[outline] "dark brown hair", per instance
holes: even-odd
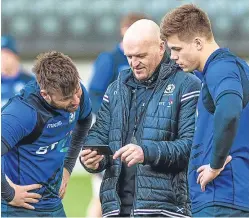
[[[196,6],[192,4],[185,4],[171,11],[164,16],[160,24],[161,38],[164,41],[166,41],[168,37],[169,37],[176,34],[180,40],[184,41],[188,41],[193,39],[194,37],[199,36],[204,37],[208,40],[211,40],[213,37],[210,20],[209,19],[206,13]]]
[[[37,56],[36,64],[34,64],[33,71],[36,75],[36,78],[40,88],[45,90],[49,93],[61,92],[64,96],[68,96],[72,94],[78,87],[79,83],[79,74],[74,64],[70,58],[62,53],[54,51],[50,51],[52,52],[43,53]]]

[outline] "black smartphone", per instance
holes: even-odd
[[[85,145],[84,144],[83,149],[89,149],[97,151],[98,154],[101,155],[113,155],[113,153],[110,147],[108,146],[110,145]]]

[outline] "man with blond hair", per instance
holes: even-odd
[[[249,68],[246,62],[230,52],[228,48],[220,48],[216,42],[213,35],[210,22],[206,13],[196,6],[191,4],[187,4],[179,7],[166,14],[161,23],[161,38],[168,43],[168,46],[171,50],[171,58],[186,72],[196,70],[203,73],[203,79],[202,90],[198,102],[197,119],[188,172],[189,187],[192,204],[192,210],[193,216],[215,217],[220,216],[224,217],[231,216],[239,217],[240,216],[249,217],[249,136],[248,132],[249,128]]]

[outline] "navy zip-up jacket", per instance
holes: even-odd
[[[187,168],[194,129],[196,105],[200,90],[200,80],[192,74],[183,72],[167,58],[161,65],[156,85],[152,93],[148,98],[149,99],[137,130],[136,139],[139,146],[141,146],[144,152],[145,160],[143,164],[137,164],[135,171],[135,190],[132,211],[132,215],[137,216],[146,214],[148,215],[159,214],[169,216],[191,216],[190,201],[188,196],[187,179]],[[131,91],[126,84],[127,79],[131,76],[132,72],[130,71],[121,72],[117,80],[109,86],[107,91],[104,96],[102,105],[97,117],[96,122],[90,131],[85,144],[108,144],[114,152],[121,148],[125,143],[125,139],[128,129],[128,122],[131,100]],[[118,180],[120,176],[122,164],[120,159],[114,160],[110,157],[106,156],[100,163],[99,169],[95,170],[85,169],[93,174],[105,170],[100,192],[100,197],[102,206],[103,216],[117,216],[120,212],[120,200],[118,194]]]

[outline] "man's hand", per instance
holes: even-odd
[[[82,150],[80,154],[81,161],[87,168],[95,170],[99,167],[99,163],[104,157],[104,155],[99,155],[98,156],[97,151],[93,151],[90,149],[84,149],[86,150]]]
[[[226,160],[222,168],[218,169],[212,169],[208,163],[208,165],[204,165],[198,168],[197,171],[199,174],[197,180],[197,184],[199,184],[201,185],[201,189],[204,193],[206,185],[213,180],[219,175],[222,170],[224,170],[225,166],[232,160],[232,157],[229,155]]]
[[[36,208],[28,203],[38,203],[41,196],[40,194],[28,192],[29,191],[36,189],[38,189],[42,187],[40,184],[36,184],[21,186],[15,184],[8,178],[6,178],[9,183],[11,187],[13,187],[15,191],[15,195],[13,200],[10,202],[9,203],[10,205],[18,207],[22,207],[28,209],[34,210]]]
[[[62,182],[60,187],[59,194],[60,198],[63,199],[65,195],[67,186],[70,178],[70,174],[66,168],[63,169],[63,173]]]
[[[127,166],[130,167],[135,164],[138,163],[143,163],[144,161],[144,154],[143,150],[140,146],[133,144],[128,144],[126,145],[118,150],[119,151],[116,151],[113,157],[113,159],[118,159],[116,158],[121,157],[121,161],[126,162]]]

